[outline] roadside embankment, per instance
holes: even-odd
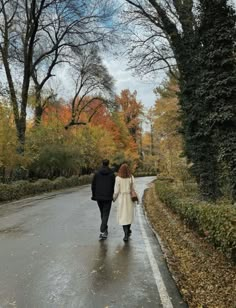
[[[145,210],[152,227],[161,241],[161,245],[169,267],[179,287],[181,293],[188,304],[192,308],[202,307],[213,308],[236,308],[236,267],[231,258],[235,243],[235,226],[234,222],[235,208],[225,208],[225,210],[219,205],[215,205],[215,208],[207,208],[206,204],[197,204],[195,208],[196,200],[194,197],[190,203],[190,194],[185,198],[172,190],[170,183],[160,183],[156,182],[150,189],[145,192],[144,201]],[[218,223],[218,231],[213,228],[214,222],[216,226]],[[226,222],[230,216],[228,223],[220,223],[220,221]],[[212,216],[209,212],[213,212]]]

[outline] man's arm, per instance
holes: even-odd
[[[116,177],[114,173],[113,172],[112,178],[113,192],[114,194],[115,182]]]
[[[93,177],[91,185],[92,195],[92,200],[96,200],[93,198],[95,198],[96,184],[96,172]]]

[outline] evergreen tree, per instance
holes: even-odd
[[[149,39],[142,42],[144,46],[150,44],[156,44],[151,33],[156,33],[155,38],[160,34],[160,42],[163,34],[168,41],[178,68],[180,89],[179,102],[180,102],[183,128],[182,129],[185,146],[185,153],[188,159],[192,164],[192,171],[197,180],[204,198],[216,199],[220,194],[220,176],[222,172],[222,165],[226,166],[230,176],[233,198],[236,199],[236,156],[235,103],[235,64],[234,53],[235,31],[235,12],[228,5],[226,0],[198,0],[200,16],[194,6],[196,2],[192,0],[180,1],[167,1],[147,0],[147,7],[144,2],[136,0],[125,0],[133,7],[138,25],[142,24],[141,20],[145,21],[144,30],[147,22],[151,29]],[[157,62],[154,55],[151,59],[142,47],[139,40],[135,46],[141,48],[141,61],[137,65],[145,63],[147,54],[147,61],[153,69],[152,64]],[[134,54],[138,48],[133,48]]]
[[[180,67],[180,102],[182,118],[182,131],[184,139],[185,150],[185,154],[188,160],[192,165],[191,170],[199,186],[202,195],[204,199],[208,199],[215,200],[219,195],[216,172],[217,168],[217,163],[212,138],[206,126],[204,119],[208,117],[209,108],[205,106],[202,100],[201,87],[202,80],[201,73],[201,49],[204,49],[201,43],[201,38],[197,29],[191,32],[185,31],[184,35],[181,39],[183,48],[178,50]]]
[[[225,165],[229,171],[233,199],[236,200],[236,68],[234,43],[235,41],[235,13],[233,9],[227,5],[227,0],[201,0],[201,13],[200,17],[201,25],[199,29],[199,33],[201,41],[201,49],[199,55],[200,77],[201,78],[197,93],[198,97],[197,105],[200,106],[199,119],[200,120],[199,133],[206,141],[206,151],[202,155],[207,157],[206,153],[210,154],[211,164],[210,171],[218,181],[216,159],[219,166]]]

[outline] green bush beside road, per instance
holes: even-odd
[[[167,205],[183,219],[186,223],[188,225],[213,244],[224,252],[226,256],[231,258],[235,263],[236,261],[236,207],[232,205],[222,202],[217,204],[204,202],[197,200],[196,196],[191,197],[189,193],[184,196],[179,188],[169,182],[157,181],[155,187],[160,200]]]
[[[26,180],[16,181],[9,184],[4,184],[0,183],[0,202],[10,201],[13,200],[17,200],[21,198],[55,190],[63,189],[87,184],[91,183],[92,178],[93,174],[89,175],[73,176],[69,178],[63,177],[59,177],[54,180],[44,179],[40,179],[34,182],[31,182]],[[145,173],[134,175],[137,176],[150,176],[154,174]]]
[[[82,185],[90,183],[93,175],[85,175],[83,176],[73,176],[69,178],[61,177],[54,180],[44,179],[37,180],[36,182],[22,181],[18,181],[11,184],[0,184],[0,202],[20,199],[27,196],[39,194],[45,192],[49,192],[55,190],[73,187]]]

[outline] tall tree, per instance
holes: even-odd
[[[177,80],[171,76],[160,86],[155,89],[155,93],[158,97],[155,103],[155,106],[153,111],[155,115],[154,126],[154,138],[158,163],[158,167],[160,171],[172,176],[175,175],[176,177],[179,166],[183,167],[183,160],[180,156],[183,150],[182,136],[180,135],[179,130],[180,124],[179,113],[178,94],[179,88]]]
[[[41,116],[43,111],[41,99],[41,91],[51,77],[53,77],[53,71],[56,66],[72,62],[76,53],[78,54],[81,50],[80,46],[84,47],[93,44],[97,43],[97,49],[99,44],[106,45],[110,38],[110,32],[106,26],[107,21],[112,17],[114,9],[111,9],[111,6],[107,0],[102,0],[98,5],[97,1],[90,1],[86,3],[83,1],[68,0],[70,1],[59,1],[52,7],[50,11],[45,12],[44,22],[42,26],[42,29],[38,35],[40,38],[41,43],[37,43],[35,50],[35,55],[33,64],[32,75],[35,88],[36,102],[37,102],[35,110],[35,123],[40,123]],[[71,51],[72,48],[74,52]]]
[[[107,69],[104,65],[101,58],[98,53],[96,45],[91,47],[81,48],[74,49],[75,56],[73,61],[71,64],[71,72],[74,77],[75,92],[71,104],[71,121],[65,126],[66,130],[69,126],[76,125],[87,124],[81,120],[81,116],[84,111],[89,115],[88,120],[89,123],[99,108],[101,108],[104,104],[110,109],[115,106],[113,90],[114,82]]]
[[[202,83],[201,77],[202,69],[201,58],[205,59],[212,56],[206,49],[212,34],[207,39],[207,43],[203,43],[204,39],[203,32],[199,31],[202,22],[204,24],[203,18],[199,20],[196,11],[195,3],[193,0],[177,1],[165,1],[147,0],[142,2],[134,0],[125,0],[134,8],[129,12],[132,16],[132,21],[136,23],[137,27],[144,26],[144,22],[146,28],[150,26],[151,31],[145,32],[146,38],[142,37],[143,50],[149,50],[148,45],[157,46],[162,46],[164,41],[172,51],[179,73],[180,97],[180,103],[182,114],[183,132],[185,144],[185,152],[188,158],[193,164],[193,171],[202,191],[203,197],[214,199],[219,195],[219,190],[216,173],[217,171],[217,156],[215,149],[212,133],[209,132],[210,125],[205,128],[206,123],[205,119],[210,115],[211,110],[207,109],[205,103],[201,103]],[[215,26],[222,29],[221,34],[226,30],[228,41],[232,53],[232,39],[235,35],[231,32],[234,22],[234,14],[231,9],[231,15],[223,13],[230,21],[231,25],[231,31],[223,20],[219,18],[215,14]],[[206,1],[208,8],[204,5],[204,1],[200,1],[200,6],[203,11],[212,9],[212,11],[218,10],[218,15],[222,9],[227,10],[227,1]],[[149,59],[150,67],[159,69],[156,64],[163,63],[163,59],[168,60],[165,56],[165,49],[160,49],[162,57],[156,62],[154,56],[147,57],[145,52],[140,56],[144,63]],[[221,35],[218,35],[211,39],[217,41]],[[210,97],[209,87],[204,87]],[[225,69],[221,63],[222,73]],[[209,13],[206,12],[207,18],[210,18]],[[142,60],[137,65],[142,66]],[[217,49],[217,42],[213,48]],[[218,53],[225,54],[218,49]],[[217,76],[217,69],[213,72]],[[203,51],[204,56],[199,56]],[[231,168],[234,168],[231,160]],[[173,63],[169,61],[169,66]],[[220,84],[218,88],[222,88]],[[217,112],[219,115],[219,108]]]
[[[150,154],[153,156],[155,152],[154,149],[154,127],[155,115],[155,111],[153,107],[152,107],[150,108],[149,108],[146,114],[147,123],[150,125]]]
[[[229,176],[233,199],[236,200],[236,109],[235,105],[236,95],[236,76],[235,43],[236,37],[235,26],[236,18],[234,10],[228,6],[226,0],[220,0],[216,1],[210,0],[200,0],[200,22],[199,35],[202,47],[199,54],[200,74],[201,83],[198,92],[198,104],[201,108],[199,121],[202,129],[197,133],[206,139],[205,148],[205,153],[209,152],[208,157],[211,161],[219,162],[217,167],[216,165],[213,171],[210,167],[206,176],[212,171],[219,182],[227,180],[218,178],[225,174],[222,166],[226,167]],[[211,138],[210,145],[213,145],[213,150],[209,145],[208,139]],[[201,158],[203,154],[199,153]]]
[[[24,151],[26,125],[26,117],[29,91],[32,75],[36,90],[37,105],[36,116],[40,115],[40,93],[48,79],[52,77],[53,68],[60,63],[65,60],[64,56],[69,54],[69,48],[103,41],[107,32],[106,27],[99,27],[98,24],[101,19],[104,26],[109,16],[107,9],[109,8],[107,0],[104,0],[99,7],[95,0],[88,3],[83,1],[69,0],[14,0],[10,1],[0,0],[0,51],[5,72],[10,95],[10,99],[13,109],[18,138],[21,144],[21,151]]]
[[[137,142],[139,134],[140,134],[140,125],[141,121],[140,116],[142,115],[143,111],[143,107],[142,103],[137,101],[137,92],[135,91],[132,93],[127,89],[123,90],[122,89],[120,96],[116,96],[116,101],[122,113],[127,127],[130,134],[133,138],[135,142]]]
[[[18,144],[16,136],[16,130],[14,125],[14,121],[12,111],[9,105],[3,101],[1,101],[0,108],[0,182],[7,182],[12,180],[13,172],[17,165],[26,166],[27,158],[20,155],[16,151]]]
[[[125,0],[132,6],[128,7],[130,16],[138,28],[151,29],[145,31],[143,37],[139,37],[138,42],[134,37],[134,45],[142,43],[143,47],[140,56],[141,61],[136,64],[140,67],[148,61],[148,65],[145,64],[145,67],[150,67],[154,71],[158,70],[163,67],[163,61],[168,64],[167,66],[172,74],[178,77],[180,92],[180,103],[182,112],[183,130],[187,158],[192,162],[194,151],[191,150],[198,145],[199,140],[188,138],[187,132],[191,130],[192,120],[189,121],[189,113],[193,112],[196,96],[195,90],[198,83],[199,67],[196,61],[200,44],[198,34],[195,17],[193,11],[194,2],[190,0],[184,1],[164,1],[147,0],[142,2],[134,0]],[[161,57],[157,57],[153,54],[146,54],[150,48],[158,48]],[[169,61],[167,56],[174,57],[174,61]],[[201,174],[195,174],[198,180]],[[178,75],[175,67],[175,63],[178,70]],[[196,130],[198,129],[195,124]],[[156,59],[159,61],[154,61]]]

